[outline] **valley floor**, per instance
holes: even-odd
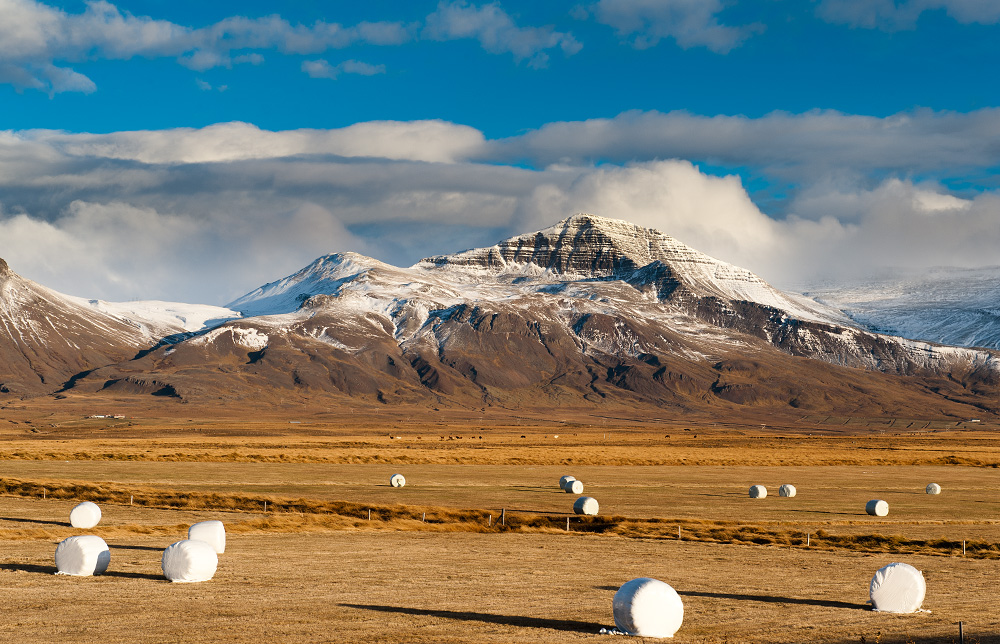
[[[1000,609],[992,599],[1000,567],[1000,435],[990,426],[875,419],[781,419],[770,426],[668,421],[555,424],[536,418],[415,421],[399,418],[359,422],[167,416],[96,420],[77,413],[27,408],[5,410],[0,429],[0,586],[5,589],[0,641],[20,642],[529,642],[612,641],[599,630],[614,627],[610,600],[621,583],[645,575],[671,583],[685,602],[685,618],[676,643],[957,642],[960,621],[968,642],[1000,643]],[[212,582],[170,585],[160,574],[159,555],[195,521],[218,518],[227,523],[228,543]],[[923,612],[909,615],[875,614],[865,604],[873,571],[898,560],[923,570],[928,589]],[[113,550],[108,574],[87,579],[53,575],[55,543],[82,531],[101,535]],[[557,489],[562,474],[574,474],[601,504],[601,515],[593,519],[572,515],[572,496]],[[69,527],[68,510],[85,498],[99,502],[105,517],[91,532]],[[889,517],[868,517],[863,504],[874,497],[889,501]],[[768,498],[750,500],[746,490],[755,483],[768,487]],[[407,487],[393,490],[387,481],[394,472],[406,474]],[[783,482],[798,487],[794,499],[776,496]],[[939,497],[923,493],[930,481],[944,488]]]

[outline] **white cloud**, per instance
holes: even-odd
[[[367,76],[385,74],[385,66],[381,64],[376,65],[354,60],[344,61],[335,66],[331,65],[324,59],[304,61],[301,66],[302,71],[312,78],[320,78],[335,79],[341,74],[353,74]]]
[[[824,113],[716,120],[686,115],[632,115],[620,121],[557,124],[513,141],[489,142],[474,128],[437,121],[359,123],[343,129],[272,132],[239,122],[205,128],[104,134],[72,134],[48,131],[0,132],[0,253],[18,272],[71,294],[112,299],[151,297],[221,303],[297,269],[323,253],[352,249],[403,266],[427,255],[455,251],[547,226],[577,210],[653,226],[704,252],[755,271],[782,286],[888,265],[902,267],[1000,265],[1000,193],[952,194],[943,183],[909,178],[936,167],[945,168],[964,150],[969,175],[995,168],[999,152],[988,147],[998,114],[992,111],[964,116],[929,113],[881,119]],[[776,156],[783,151],[805,187],[789,192],[781,219],[763,213],[736,176],[711,176],[690,162],[641,157],[664,152],[664,141],[698,156],[720,158],[733,167],[751,165],[789,171]],[[582,161],[533,169],[503,163],[504,155],[541,159],[558,152],[557,143],[569,148],[568,158],[600,150],[605,160],[599,167]],[[637,160],[617,165],[606,160],[631,154]],[[864,177],[846,170],[860,163]]]
[[[398,22],[363,22],[350,26],[318,21],[310,25],[294,24],[277,15],[252,18],[233,15],[201,29],[131,14],[104,0],[87,1],[83,13],[70,13],[35,0],[0,0],[0,83],[48,92],[93,92],[97,88],[91,79],[66,65],[101,59],[172,58],[195,71],[241,64],[261,65],[265,59],[261,51],[275,51],[287,55],[313,55],[358,44],[397,46],[413,41],[420,33],[432,40],[476,39],[488,53],[512,53],[517,60],[528,60],[532,66],[544,66],[550,50],[561,49],[566,56],[577,52],[581,46],[571,34],[559,32],[550,27],[520,27],[497,3],[477,7],[464,2],[442,2],[423,24]],[[303,62],[303,71],[318,77],[333,77],[340,72],[367,75],[384,73],[384,66],[349,60],[334,67],[319,59]]]
[[[739,46],[753,34],[762,31],[762,26],[758,24],[735,27],[719,23],[718,14],[725,8],[722,0],[601,0],[591,8],[598,21],[614,28],[620,37],[629,39],[634,47],[643,49],[657,45],[661,39],[671,38],[683,49],[703,46],[716,53],[724,54]]]
[[[918,20],[922,14],[929,11],[942,10],[953,19],[962,24],[978,23],[983,24],[997,24],[1000,20],[1000,3],[989,0],[822,0],[817,8],[817,13],[822,19],[835,24],[844,24],[854,27],[892,31],[915,28]]]
[[[4,166],[4,151],[23,153],[29,148],[74,158],[102,158],[135,161],[150,164],[214,163],[254,159],[276,159],[305,155],[330,155],[348,157],[373,157],[398,160],[452,163],[480,154],[485,143],[482,133],[473,128],[441,121],[375,121],[355,124],[344,128],[329,130],[304,129],[275,132],[260,129],[250,124],[237,122],[219,124],[198,129],[186,128],[152,131],[121,132],[106,134],[78,134],[44,130],[0,133],[0,169]]]
[[[441,2],[435,12],[428,16],[423,33],[423,37],[435,40],[475,39],[490,53],[511,53],[517,61],[528,60],[531,66],[544,67],[548,60],[547,50],[559,49],[567,56],[577,53],[583,46],[569,33],[558,32],[550,27],[519,27],[509,15],[496,3],[479,6],[461,0],[453,2]]]
[[[536,164],[585,164],[599,161],[623,163],[635,160],[683,158],[730,167],[749,166],[773,178],[811,183],[831,175],[869,175],[929,173],[956,173],[961,176],[973,169],[986,169],[1000,164],[1000,149],[993,143],[1000,134],[1000,109],[989,108],[967,113],[920,110],[896,114],[884,118],[816,110],[800,114],[775,112],[756,119],[739,116],[703,116],[682,112],[626,112],[614,118],[552,123],[520,136],[489,143],[489,158],[533,160]]]

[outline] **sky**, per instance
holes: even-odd
[[[109,300],[155,299],[222,305],[327,253],[354,251],[400,266],[547,227],[576,212],[587,212],[654,227],[712,256],[753,270],[779,287],[794,289],[852,281],[893,270],[1000,266],[1000,82],[1000,4],[989,0],[794,0],[384,1],[292,0],[288,2],[159,0],[56,2],[0,0],[0,254],[18,274],[69,294]]]

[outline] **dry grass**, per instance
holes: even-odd
[[[990,602],[1000,552],[1000,501],[995,494],[1000,435],[979,426],[956,433],[957,424],[846,419],[784,419],[780,428],[738,427],[670,420],[584,426],[510,417],[440,422],[315,422],[292,426],[281,420],[166,418],[112,423],[53,413],[43,418],[29,403],[0,432],[0,587],[6,588],[7,605],[0,615],[0,642],[352,642],[526,642],[609,641],[596,630],[611,626],[610,599],[616,587],[634,576],[657,576],[680,590],[687,610],[677,643],[869,642],[926,644],[957,641],[956,621],[965,621],[968,641],[1000,643],[1000,610]],[[159,574],[159,551],[185,535],[188,524],[210,518],[224,519],[230,538],[216,580],[189,586],[168,585]],[[66,525],[70,507],[84,498],[101,503],[105,520],[94,530],[112,545],[112,569],[103,578],[75,579],[52,576],[54,543],[78,531]],[[875,569],[897,559],[925,571],[930,612],[901,617],[866,611],[867,582]],[[601,503],[602,517],[570,516],[573,498],[554,485],[562,473],[577,476]],[[889,501],[890,517],[867,517],[862,508],[870,497]],[[772,497],[750,501],[746,489],[757,482],[769,486]],[[781,482],[799,487],[795,500],[773,497]],[[397,470],[407,475],[407,488],[390,489],[387,478]],[[930,480],[945,488],[938,498],[922,493]]]
[[[957,641],[957,621],[983,644],[998,643],[1000,614],[991,601],[995,562],[912,555],[906,560],[924,571],[928,581],[927,613],[900,616],[875,613],[866,608],[868,582],[874,570],[894,560],[890,555],[792,550],[785,548],[604,538],[581,535],[483,534],[337,531],[317,534],[248,534],[231,536],[215,579],[205,584],[171,585],[159,576],[159,553],[169,540],[150,535],[112,541],[112,565],[108,575],[92,578],[56,577],[53,572],[51,542],[5,543],[0,578],[7,589],[0,638],[30,644],[59,641],[144,644],[170,642],[370,642],[381,643],[498,642],[542,644],[612,641],[598,629],[612,626],[611,597],[620,584],[639,575],[664,579],[677,589],[685,603],[685,622],[673,641],[682,644],[846,643],[871,642],[928,644]]]

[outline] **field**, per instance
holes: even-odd
[[[672,584],[685,601],[685,621],[673,642],[958,642],[958,622],[963,622],[967,642],[1000,643],[1000,609],[991,601],[1000,571],[1000,432],[993,425],[899,419],[785,418],[762,424],[722,424],[695,419],[636,422],[578,417],[569,423],[487,414],[414,421],[412,414],[360,422],[356,416],[221,418],[194,410],[164,416],[152,409],[128,419],[93,419],[74,408],[4,409],[0,429],[0,582],[6,606],[0,613],[0,642],[521,642],[618,641],[599,629],[613,627],[610,598],[631,577],[651,576]],[[228,544],[214,580],[200,584],[169,584],[159,572],[161,549],[185,536],[188,524],[211,517],[227,524]],[[922,570],[929,586],[923,612],[905,616],[869,611],[867,585],[876,568],[902,560]],[[84,532],[101,535],[113,549],[109,573],[92,579],[54,576],[53,548],[62,538]],[[574,474],[601,504],[600,517],[572,516],[572,496],[557,489],[562,474]],[[105,518],[90,532],[68,526],[68,509],[84,498],[99,502]],[[875,497],[890,503],[889,517],[866,516],[863,504]],[[407,487],[393,490],[387,480],[396,471],[407,476]],[[767,485],[767,499],[748,499],[751,484]],[[782,482],[799,488],[795,499],[776,496]],[[940,497],[923,493],[932,480],[944,488]]]

